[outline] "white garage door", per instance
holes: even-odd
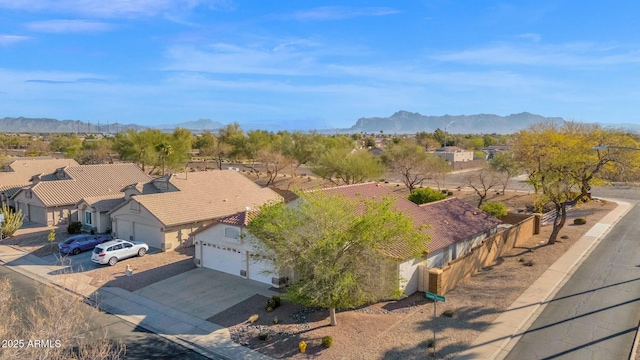
[[[130,221],[120,220],[122,219],[116,219],[116,227],[115,229],[117,233],[116,233],[118,238],[126,240],[131,240],[133,239],[133,235],[131,223]]]
[[[152,247],[164,250],[163,246],[164,242],[164,235],[158,227],[151,226],[134,222],[133,221],[134,235],[134,240],[137,241],[143,242]]]
[[[238,276],[242,276],[241,271],[246,269],[245,253],[237,249],[222,246],[211,243],[203,242],[202,247],[202,266],[215,270]]]
[[[265,270],[269,271],[273,269],[272,261],[266,260],[260,260],[250,257],[248,278],[257,281],[272,285],[272,278],[274,274],[264,272]]]

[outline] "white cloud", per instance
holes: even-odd
[[[379,16],[390,15],[399,13],[399,11],[391,8],[383,7],[366,7],[362,8],[339,6],[328,6],[324,7],[319,7],[307,10],[300,11],[285,15],[282,17],[293,19],[300,21],[317,20],[338,20],[359,17]]]
[[[0,0],[0,8],[30,11],[31,12],[48,12],[80,14],[101,17],[120,17],[153,16],[167,12],[183,10],[190,10],[200,7],[205,7],[211,9],[233,9],[233,2],[229,0],[58,0],[54,1],[48,0]]]
[[[0,46],[7,46],[26,41],[31,39],[31,38],[27,36],[9,35],[4,35],[0,34]]]
[[[90,21],[84,20],[64,20],[60,19],[58,20],[52,20],[32,22],[25,24],[26,28],[33,31],[51,33],[75,33],[79,32],[83,33],[90,32],[102,32],[109,31],[112,27],[111,25],[103,22]]]
[[[635,64],[640,63],[640,49],[613,45],[582,42],[553,45],[536,44],[526,45],[503,43],[498,43],[482,48],[471,49],[455,52],[445,53],[431,57],[437,61],[485,65],[517,65],[563,67],[583,67],[606,66],[625,64]]]

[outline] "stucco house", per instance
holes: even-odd
[[[120,190],[125,186],[133,183],[150,181],[151,177],[142,171],[137,165],[130,163],[123,163],[119,164],[83,165],[59,168],[52,173],[33,177],[31,185],[19,189],[11,198],[15,203],[16,208],[22,210],[26,220],[44,225],[57,225],[65,222],[70,215],[73,221],[78,220],[77,210],[79,201],[84,198],[122,196]]]
[[[336,187],[320,190],[330,194],[340,195],[350,198],[376,198],[391,197],[395,199],[394,209],[405,214],[411,218],[416,226],[431,225],[426,231],[432,240],[425,245],[429,250],[428,256],[415,258],[411,252],[400,244],[393,244],[382,251],[395,260],[400,281],[398,285],[407,295],[418,291],[418,265],[425,265],[429,268],[444,266],[450,261],[464,254],[477,245],[485,238],[497,232],[501,222],[476,208],[456,198],[452,198],[420,206],[415,204],[377,183],[367,183]],[[251,239],[252,235],[247,233],[246,228],[252,213],[244,211],[217,221],[192,233],[196,247],[195,262],[199,265],[242,277],[267,283],[277,287],[283,285],[291,274],[265,274],[264,269],[273,270],[273,264],[267,259],[256,259]]]
[[[108,212],[112,225],[112,232],[119,238],[146,242],[149,246],[165,250],[171,250],[188,240],[190,234],[201,226],[212,222],[217,219],[273,201],[282,201],[282,197],[269,188],[262,188],[239,172],[228,170],[211,171],[174,174],[154,180],[148,184],[139,184],[125,189],[125,201]],[[156,188],[159,192],[152,194],[145,193],[143,186]]]
[[[454,146],[448,146],[435,150],[434,153],[435,155],[440,157],[450,163],[461,162],[474,161],[474,152],[469,150],[464,149]]]
[[[57,169],[66,166],[80,166],[74,159],[56,159],[49,157],[21,157],[12,161],[0,171],[0,202],[5,203],[10,206],[15,207],[15,202],[10,198],[22,188],[29,186],[33,177],[39,178],[52,173]]]

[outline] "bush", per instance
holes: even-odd
[[[583,225],[587,223],[586,219],[584,218],[576,218],[576,220],[575,218],[573,222],[574,224],[575,225]]]
[[[300,341],[299,344],[299,349],[301,353],[305,353],[306,351],[307,345],[305,341]]]
[[[326,348],[330,348],[333,344],[333,340],[331,336],[326,336],[322,337],[322,346]]]
[[[448,192],[442,193],[428,187],[426,188],[422,188],[416,189],[409,195],[408,199],[413,202],[419,205],[432,202],[441,200],[446,198]]]
[[[453,194],[453,192],[452,191],[448,191],[447,194],[447,196],[452,196]]]
[[[254,323],[259,319],[259,315],[258,314],[254,314],[249,317],[248,321],[253,324]]]
[[[279,296],[273,296],[267,300],[266,309],[269,312],[273,311],[275,309],[280,306],[281,302],[281,300]]]
[[[506,216],[507,215],[507,211],[506,207],[503,203],[497,202],[486,202],[480,206],[480,209],[485,212],[492,216],[493,216],[499,219]]]
[[[81,231],[82,226],[81,222],[70,222],[67,228],[67,233],[70,234],[79,234]]]
[[[277,316],[276,315],[273,319],[273,324],[278,324],[279,322],[279,320]]]
[[[17,212],[13,211],[7,204],[2,204],[2,209],[1,213],[4,215],[4,220],[1,226],[2,238],[6,238],[12,236],[23,224],[24,216],[20,210]]]
[[[273,299],[275,304],[275,308],[279,307],[281,304],[281,300],[280,296],[275,295],[270,299]]]
[[[265,341],[269,339],[271,335],[268,331],[261,331],[258,336],[260,340]]]
[[[454,314],[454,310],[448,309],[450,310],[445,310],[442,314],[442,316],[450,318],[453,318]]]

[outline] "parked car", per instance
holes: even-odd
[[[101,235],[80,234],[71,237],[58,245],[60,253],[65,254],[71,254],[76,255],[84,251],[91,250],[97,245],[113,239],[112,235],[104,234],[106,235]]]
[[[140,242],[133,242],[120,239],[114,239],[114,240],[106,242],[96,246],[93,251],[91,258],[92,261],[99,264],[108,264],[112,266],[116,264],[120,260],[135,256],[144,256],[147,252],[149,248],[147,244]]]

